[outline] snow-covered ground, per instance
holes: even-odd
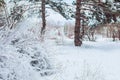
[[[108,39],[104,39],[99,37],[96,42],[94,42],[84,41],[82,46],[80,47],[75,47],[73,43],[73,39],[69,39],[62,35],[63,36],[58,38],[56,34],[57,39],[55,41],[48,38],[45,38],[45,42],[41,44],[40,37],[40,20],[35,18],[29,18],[24,21],[19,23],[18,23],[16,28],[11,31],[6,33],[7,32],[2,31],[0,37],[1,37],[0,44],[0,80],[8,80],[6,79],[13,80],[120,80],[119,76],[120,76],[120,48],[120,43],[119,41],[115,42],[112,42],[112,41]],[[48,31],[45,37],[48,37],[47,35],[47,34],[54,33],[54,29],[53,32]],[[52,36],[54,35],[49,35],[49,37]],[[30,64],[33,63],[32,65]],[[43,73],[46,72],[48,73]]]
[[[64,32],[63,28],[67,22],[74,24],[74,20],[69,20],[69,21],[64,18],[59,14],[53,10],[51,9],[47,9],[47,18],[46,16],[47,24],[47,29],[45,37],[45,42],[41,41],[40,31],[41,27],[41,18],[34,14],[27,16],[29,11],[24,14],[25,18],[21,22],[17,23],[13,30],[7,30],[9,31],[1,30],[0,33],[0,80],[120,80],[120,50],[120,43],[119,41],[113,42],[109,39],[104,39],[99,36],[95,42],[84,41],[81,47],[75,47],[73,41],[73,39],[70,39],[65,36],[63,32]],[[64,1],[70,5],[71,5],[74,0],[62,0]],[[8,10],[15,5],[12,4],[8,4]],[[18,5],[25,4],[29,4],[29,2],[25,2],[23,1]],[[61,36],[57,36],[59,32],[61,32]],[[8,3],[9,3],[9,0],[4,0]],[[54,29],[52,27],[58,27]],[[106,0],[101,1],[106,2]]]
[[[82,46],[83,47],[75,47],[72,45],[72,41],[69,41],[69,44],[60,45],[54,46],[54,54],[56,66],[59,72],[60,73],[55,74],[55,76],[50,79],[53,80],[120,80],[119,76],[120,76],[120,57],[120,43],[118,42],[101,41],[97,42],[84,42]]]

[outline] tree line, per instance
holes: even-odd
[[[27,0],[30,2],[41,2],[40,12],[42,15],[42,21],[41,36],[44,36],[46,29],[46,7],[47,9],[46,5],[48,5],[55,11],[62,15],[65,19],[69,19],[73,18],[75,19],[74,36],[74,42],[75,46],[81,46],[83,41],[84,35],[87,35],[90,41],[94,39],[90,39],[89,34],[91,34],[91,36],[94,36],[94,30],[101,25],[105,24],[118,23],[118,19],[120,16],[120,10],[119,8],[120,4],[118,4],[120,1],[118,0],[114,0],[114,2],[110,2],[107,0],[104,2],[103,2],[100,0],[79,0],[73,1],[73,3],[74,7],[73,7],[62,0],[52,1],[54,0]],[[20,21],[22,17],[22,15],[25,11],[26,10],[21,7],[23,6],[18,6],[15,0],[13,0],[13,2],[15,5],[9,14],[9,16],[7,12],[6,5],[6,4],[4,0],[0,0],[0,10],[5,13],[5,14],[4,18],[1,18],[1,14],[0,13],[0,18],[4,23],[0,23],[1,27],[5,23],[7,24],[4,26],[8,26],[11,29],[15,26],[13,25]],[[90,33],[85,33],[87,32],[85,28],[86,28],[86,26],[90,27],[88,29]],[[113,36],[111,37],[114,37],[114,33],[113,31]],[[73,9],[76,8],[75,10]],[[5,20],[2,20],[3,19]],[[95,22],[92,22],[93,21]]]

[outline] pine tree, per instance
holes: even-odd
[[[45,13],[45,2],[46,4],[45,0],[42,0],[42,26],[41,31],[41,35],[44,35],[45,33],[46,24]]]
[[[74,42],[75,46],[81,46],[82,43],[80,35],[81,35],[80,32],[81,24],[80,20],[81,21],[80,15],[81,16],[80,12],[81,4],[81,0],[76,0],[76,15],[75,19],[76,19],[75,25],[75,29],[74,34],[75,34],[74,38]]]

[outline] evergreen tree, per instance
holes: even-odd
[[[41,31],[41,35],[44,35],[45,33],[46,24],[45,13],[45,2],[46,4],[45,0],[42,0],[42,6],[41,4],[42,8],[42,26]]]
[[[75,18],[76,20],[75,25],[75,29],[74,34],[75,32],[74,39],[75,46],[81,46],[82,43],[80,35],[81,35],[80,32],[81,34],[80,30],[81,26],[81,21],[80,23],[81,19],[80,16],[81,16],[80,12],[81,6],[81,0],[76,0],[76,14]]]

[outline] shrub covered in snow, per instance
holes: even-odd
[[[34,25],[35,27],[36,23],[31,23],[31,25],[27,24],[26,20],[25,23],[20,23],[19,25],[21,26],[17,26],[17,28],[13,30],[7,31],[0,31],[1,34],[0,35],[1,40],[0,41],[1,42],[0,45],[0,80],[34,80],[36,75],[43,76],[48,76],[53,74],[53,67],[50,60],[49,52],[44,48],[42,44],[38,39],[39,34],[35,33],[34,32],[30,30]],[[33,28],[34,29],[33,30],[37,28]],[[33,36],[34,34],[34,38]]]
[[[30,76],[38,73],[41,76],[47,76],[52,74],[54,72],[50,71],[52,70],[52,66],[51,66],[49,61],[46,55],[45,55],[46,53],[44,49],[40,46],[39,47],[39,48],[34,45],[29,46],[31,45],[30,44],[25,46],[24,48],[22,44],[18,46],[12,45],[0,46],[0,52],[1,50],[0,55],[0,80],[31,80],[35,79]]]

